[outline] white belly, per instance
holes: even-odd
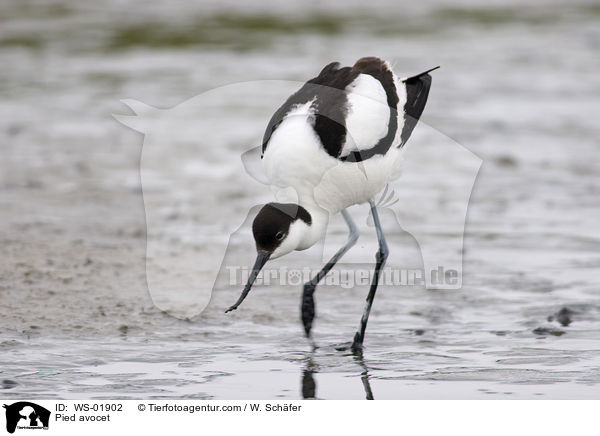
[[[401,160],[399,149],[392,147],[386,155],[377,155],[363,162],[340,162],[326,171],[320,182],[314,189],[314,198],[318,205],[332,213],[336,213],[347,207],[357,204],[361,204],[373,199],[385,186],[391,180],[397,176]]]

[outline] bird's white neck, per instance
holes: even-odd
[[[306,249],[312,246],[322,238],[326,231],[329,220],[329,212],[317,205],[313,198],[308,199],[304,199],[300,202],[300,206],[307,210],[311,217],[311,224],[304,229],[303,235],[297,249],[302,250]]]

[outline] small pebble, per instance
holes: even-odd
[[[564,327],[570,326],[572,320],[571,316],[576,313],[572,310],[566,307],[563,307],[556,313],[547,317],[547,321],[551,322],[555,320],[559,323]]]
[[[18,385],[18,383],[14,381],[6,379],[4,380],[2,380],[2,389],[11,389]]]
[[[549,335],[558,336],[565,334],[566,333],[562,330],[551,327],[538,327],[532,331],[535,335],[545,336]]]

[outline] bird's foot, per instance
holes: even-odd
[[[303,324],[306,336],[308,338],[310,337],[311,329],[315,314],[314,293],[316,285],[308,281],[304,286],[303,291],[301,309],[301,317]]]
[[[362,355],[363,347],[363,339],[359,333],[357,332],[354,337],[351,347],[352,353],[358,356]]]

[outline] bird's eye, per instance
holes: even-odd
[[[284,237],[284,233],[282,232],[278,232],[275,236],[277,240],[282,240]]]

